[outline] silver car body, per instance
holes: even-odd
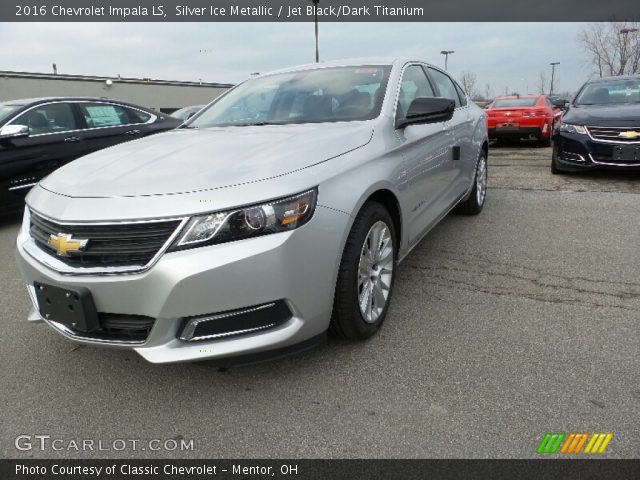
[[[175,130],[91,154],[63,167],[41,181],[28,196],[23,225],[16,242],[16,255],[20,270],[35,303],[28,320],[45,321],[65,336],[80,343],[133,349],[149,361],[157,363],[225,358],[268,351],[294,345],[324,333],[329,325],[340,258],[354,218],[367,199],[374,195],[389,202],[400,228],[398,258],[402,259],[438,221],[471,192],[478,158],[488,144],[484,112],[468,99],[448,121],[395,129],[394,124],[400,83],[404,70],[418,61],[370,59],[300,66],[290,71],[345,65],[393,65],[379,117],[365,121]],[[179,218],[181,228],[192,215],[249,205],[303,192],[317,186],[317,205],[311,221],[297,230],[165,254],[166,244],[149,264],[132,272],[116,268],[74,269],[36,246],[30,234],[30,212],[61,224],[115,224]],[[111,340],[82,334],[40,316],[35,299],[33,282],[69,288],[88,287],[99,312],[150,317],[156,320],[146,339],[133,341]],[[282,299],[290,310],[292,318],[274,328],[196,341],[182,341],[183,319],[267,305]],[[460,159],[452,160],[451,147],[460,146]]]

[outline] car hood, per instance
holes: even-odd
[[[562,118],[564,122],[590,126],[601,126],[636,127],[640,126],[640,104],[617,104],[615,105],[593,105],[571,106],[565,113]]]
[[[330,159],[367,144],[372,137],[373,127],[370,122],[337,123],[236,127],[223,127],[200,129],[180,129],[108,148],[78,159],[57,170],[40,182],[40,186],[49,191],[71,197],[99,198],[104,197],[129,197],[186,193],[230,187],[283,176]]]

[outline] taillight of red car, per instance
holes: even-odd
[[[544,108],[532,108],[528,109],[523,109],[522,116],[525,117],[542,117],[546,116],[546,112]]]

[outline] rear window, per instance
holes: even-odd
[[[492,108],[498,108],[521,107],[530,107],[535,106],[537,102],[537,98],[516,98],[512,99],[497,99],[492,106]]]

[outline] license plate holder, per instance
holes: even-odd
[[[501,129],[504,128],[519,128],[519,123],[509,122],[505,123],[501,123],[497,124],[497,128]]]
[[[59,287],[39,282],[34,282],[34,284],[39,311],[43,318],[62,324],[74,330],[82,332],[90,332],[100,329],[98,314],[91,293],[87,288],[81,287],[72,289]]]
[[[633,161],[640,160],[640,147],[634,146],[621,146],[615,145],[613,152],[613,159],[619,161]]]

